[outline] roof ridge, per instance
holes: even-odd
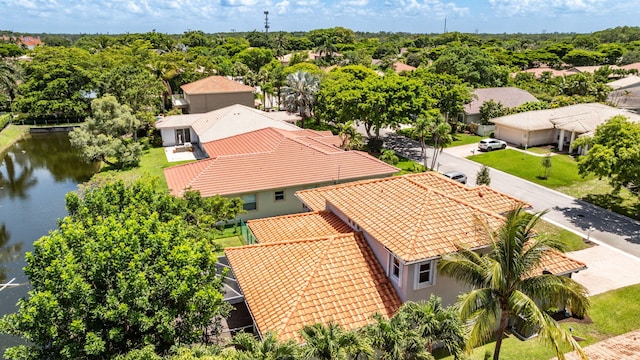
[[[427,199],[432,193],[433,189],[429,188],[428,191],[425,195],[422,200],[419,219],[418,223],[415,226],[413,230],[411,235],[411,239],[412,243],[410,244],[409,251],[407,251],[407,258],[410,255],[414,255],[416,252],[415,247],[416,249],[416,243],[417,235],[419,230],[418,229],[422,227],[425,222],[425,218],[424,214],[426,213],[427,209]]]
[[[219,159],[215,157],[214,158],[208,159],[206,159],[210,162],[200,170],[191,180],[187,182],[185,186],[180,192],[181,195],[184,194],[185,189],[188,188],[199,179],[200,179],[207,170]]]
[[[325,263],[329,256],[330,251],[324,251],[323,255],[317,258],[316,264],[312,272],[309,273],[310,276],[307,279],[306,284],[297,294],[295,301],[295,306],[291,308],[287,315],[281,319],[283,326],[287,325],[293,314],[298,312],[301,303],[300,299],[302,299],[307,292],[307,289],[312,286],[313,280],[317,278],[317,274],[320,270],[321,266]],[[361,232],[353,232],[340,235],[331,235],[325,238],[329,244],[325,246],[330,245],[336,240],[350,236],[356,241],[359,241],[362,234]]]

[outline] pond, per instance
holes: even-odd
[[[78,184],[87,180],[97,171],[97,164],[89,164],[82,162],[70,145],[67,133],[50,133],[46,134],[32,134],[13,145],[6,153],[0,154],[0,282],[5,283],[13,278],[21,286],[4,288],[0,293],[0,316],[17,311],[16,304],[19,299],[27,296],[29,289],[28,280],[23,271],[25,265],[24,254],[33,250],[33,242],[50,231],[57,228],[57,220],[66,215],[64,199],[67,192],[76,190]],[[0,357],[7,347],[22,343],[21,339],[0,334]]]

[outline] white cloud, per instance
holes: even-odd
[[[609,7],[606,3],[611,1],[601,0],[489,0],[490,5],[502,15],[510,16],[515,15],[539,14],[546,13],[550,16],[559,15],[566,12],[576,12],[591,13],[605,11]]]
[[[278,14],[286,14],[290,5],[290,3],[288,0],[284,0],[275,4],[276,9]]]

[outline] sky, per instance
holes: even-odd
[[[0,30],[28,33],[104,33],[114,34],[156,31],[171,34],[179,34],[192,30],[201,30],[207,33],[228,32],[265,31],[265,10],[269,12],[269,31],[306,31],[341,26],[355,31],[376,32],[441,33],[446,30],[470,33],[545,33],[562,32],[589,33],[619,26],[640,26],[640,5],[638,0],[417,0],[138,0],[0,0]]]

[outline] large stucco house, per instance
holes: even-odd
[[[173,107],[182,108],[184,112],[192,114],[208,112],[236,104],[254,107],[254,88],[223,76],[211,76],[181,86],[182,94],[172,96]]]
[[[467,286],[439,273],[437,269],[438,259],[462,246],[481,251],[489,246],[484,224],[492,228],[498,228],[505,221],[501,214],[520,204],[519,200],[485,186],[468,188],[434,172],[423,173],[354,182],[300,191],[296,194],[309,212],[248,221],[249,239],[256,244],[225,249],[226,259],[237,282],[235,297],[236,304],[246,304],[256,332],[261,335],[268,331],[275,331],[280,339],[300,339],[298,331],[305,325],[334,322],[352,331],[372,322],[372,314],[378,313],[390,318],[404,302],[426,300],[433,294],[442,298],[444,304],[453,304],[458,294],[470,290]],[[585,268],[584,264],[555,251],[548,251],[540,265],[539,273],[550,272],[557,275],[568,276]]]
[[[618,115],[622,115],[635,122],[640,121],[640,115],[621,109],[597,103],[589,103],[587,104],[577,104],[558,108],[524,112],[491,119],[496,126],[495,137],[517,146],[526,147],[551,144],[556,144],[559,151],[569,150],[570,152],[577,149],[572,149],[571,144],[580,135],[593,133],[598,125],[605,123],[609,119]],[[583,153],[585,149],[581,149]]]
[[[196,145],[264,128],[271,127],[287,130],[300,130],[294,123],[301,118],[298,115],[286,112],[266,112],[241,104],[235,104],[219,109],[204,113],[166,116],[155,123],[155,127],[160,130],[163,146],[173,146],[188,143]]]
[[[294,213],[303,211],[302,203],[294,194],[300,190],[357,180],[387,177],[400,170],[361,151],[345,151],[339,147],[341,140],[329,131],[318,131],[277,127],[269,127],[200,144],[209,158],[190,163],[167,168],[163,171],[171,193],[180,197],[186,189],[197,190],[205,197],[218,195],[243,198],[246,213],[237,218],[244,220]]]

